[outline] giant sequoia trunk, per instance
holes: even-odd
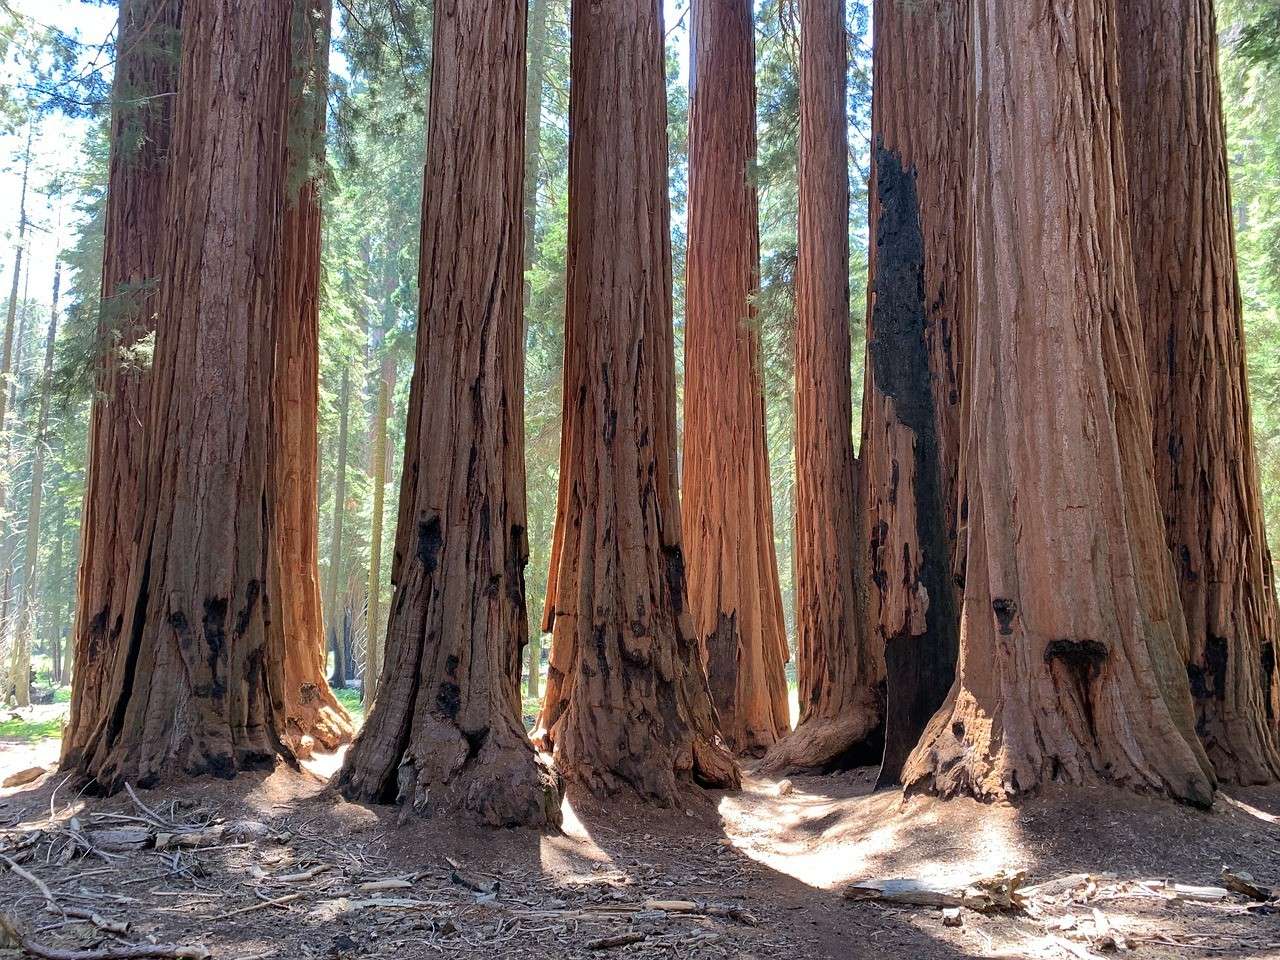
[[[186,0],[181,25],[181,85],[174,110],[170,169],[183,172],[170,180],[159,273],[160,297],[146,436],[148,454],[141,489],[142,518],[123,608],[124,630],[106,696],[106,710],[75,766],[109,792],[129,779],[147,786],[180,771],[221,776],[273,762],[282,752],[283,637],[270,561],[273,510],[269,452],[273,436],[273,373],[285,187],[285,137],[290,1]]]
[[[967,514],[961,644],[956,684],[906,764],[903,779],[909,789],[992,798],[1016,798],[1051,780],[1079,783],[1107,781],[1208,807],[1213,797],[1213,776],[1191,728],[1191,703],[1177,654],[1185,630],[1161,533],[1149,440],[1150,422],[1128,231],[1111,2],[1078,2],[1064,18],[1047,17],[1038,5],[975,0],[974,322],[965,369],[963,485]]]
[[[151,391],[149,370],[125,359],[128,350],[155,329],[162,239],[164,235],[170,163],[170,127],[178,74],[177,36],[182,0],[125,0],[121,4],[111,128],[111,156],[107,198],[101,302],[98,323],[100,347],[89,428],[89,447],[75,618],[71,639],[75,666],[69,719],[62,740],[63,763],[76,764],[94,728],[105,717],[106,693],[123,632],[134,540],[140,521],[141,476],[148,448],[145,430]]]
[[[775,552],[759,334],[752,298],[759,284],[758,208],[753,170],[756,155],[753,9],[750,0],[694,0],[692,11],[693,73],[689,128],[689,213],[686,296],[683,492],[681,508],[693,624],[702,648],[710,688],[727,744],[740,752],[763,753],[791,728],[784,667],[788,654]]]
[[[525,8],[522,1],[475,0],[463,5],[436,8],[421,251],[419,329],[411,397],[413,440],[404,470],[401,497],[410,503],[411,553],[398,557],[382,687],[366,725],[348,757],[338,782],[349,796],[406,803],[425,813],[460,807],[490,826],[559,826],[559,781],[524,733],[519,692],[521,656],[528,630],[524,583],[527,552],[523,450],[523,255],[522,234]]]
[[[902,765],[951,687],[958,648],[959,613],[952,568],[955,553],[962,337],[970,323],[967,313],[969,114],[969,0],[931,0],[919,5],[890,0],[874,6],[873,153],[871,216],[873,239],[860,469],[863,534],[868,548],[867,587],[873,644],[884,649],[886,672],[885,748],[880,784],[897,783]]]
[[[796,469],[794,567],[800,717],[796,729],[769,754],[765,764],[771,768],[833,768],[879,760],[883,714],[883,659],[866,635],[857,580],[858,525],[856,521],[848,273],[848,139],[845,101],[847,60],[844,0],[812,0],[801,4],[801,72],[798,258],[796,284],[795,375]]]
[[[687,603],[676,470],[676,442],[663,35],[659,0],[574,0],[571,13],[570,202],[565,370],[560,489],[549,580],[547,619],[553,631],[547,689],[540,718],[542,736],[554,746],[560,771],[601,796],[630,786],[643,798],[670,805],[684,784],[737,785],[738,769],[718,737],[716,719]]]
[[[353,735],[351,720],[328,687],[318,568],[318,441],[317,437],[321,244],[321,201],[328,71],[330,0],[295,0],[292,21],[288,156],[289,195],[284,217],[276,367],[278,397],[274,465],[280,616],[285,639],[284,657],[286,729],[292,745],[306,753],[310,740],[331,751]]]
[[[1264,528],[1249,408],[1241,299],[1236,269],[1212,0],[1128,0],[1117,7],[1124,53],[1121,64],[1137,290],[1144,327],[1153,406],[1155,466],[1168,543],[1174,556],[1189,638],[1188,665],[1200,736],[1219,777],[1240,784],[1266,783],[1280,777],[1274,714],[1269,715],[1276,654],[1276,600]]]

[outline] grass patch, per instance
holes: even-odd
[[[364,709],[361,699],[361,693],[358,689],[340,688],[333,688],[333,692],[337,700],[351,716],[357,727],[363,724],[364,717]]]
[[[61,738],[63,717],[60,715],[42,720],[30,720],[22,718],[10,718],[0,722],[0,740],[31,742],[47,739]]]

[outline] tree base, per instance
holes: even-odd
[[[1083,752],[1072,757],[1053,757],[1034,746],[1035,736],[1024,739],[1003,727],[1004,737],[970,698],[953,699],[933,718],[902,772],[905,796],[923,793],[947,799],[965,796],[984,802],[1014,802],[1035,793],[1044,782],[1055,781],[1079,786],[1105,783],[1143,793],[1162,795],[1200,809],[1210,809],[1214,798],[1213,784],[1193,762],[1180,763],[1174,756],[1150,758],[1140,765],[1121,764],[1118,757],[1102,769]],[[1192,752],[1184,750],[1189,761]],[[1164,768],[1177,772],[1163,773]]]
[[[865,709],[856,711],[853,716],[832,720],[813,718],[802,722],[767,752],[760,766],[761,771],[774,774],[806,772],[830,773],[879,763],[883,754],[885,728],[877,710]]]
[[[545,754],[538,753],[524,737],[510,731],[499,734],[494,730],[471,738],[450,723],[432,717],[414,730],[412,745],[402,753],[393,767],[382,758],[362,758],[358,741],[338,778],[338,788],[350,801],[393,802],[425,818],[462,813],[489,827],[558,829],[561,823],[562,781]],[[395,784],[386,782],[380,771],[395,769]]]
[[[355,732],[351,718],[327,687],[321,691],[309,685],[303,688],[300,703],[290,704],[287,715],[285,740],[295,752],[304,737],[310,737],[316,746],[324,752],[332,752],[353,740]]]

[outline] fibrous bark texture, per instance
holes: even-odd
[[[477,0],[436,9],[421,252],[419,330],[410,402],[413,458],[404,465],[401,499],[409,502],[410,552],[398,559],[380,696],[338,779],[348,796],[399,801],[425,813],[459,807],[490,826],[559,826],[560,784],[547,759],[538,755],[524,732],[519,691],[522,653],[528,631],[523,572],[528,559],[523,452],[523,193],[525,4],[519,0]]]
[[[689,142],[689,200],[686,302],[682,514],[690,606],[723,736],[731,748],[743,753],[763,753],[791,728],[784,666],[788,656],[774,541],[759,332],[752,298],[758,287],[759,264],[758,213],[754,168],[756,155],[753,4],[748,0],[694,0],[692,11],[692,71]]]
[[[75,767],[109,792],[129,780],[148,786],[180,772],[226,776],[289,755],[280,741],[283,717],[283,646],[270,559],[273,510],[269,455],[273,434],[273,380],[284,201],[285,125],[288,90],[289,1],[186,0],[181,25],[181,85],[174,109],[170,179],[159,273],[160,297],[146,431],[147,459],[141,486],[141,523],[123,609],[121,645],[105,695],[106,709]]]
[[[278,392],[274,470],[276,517],[275,555],[279,565],[280,617],[285,638],[284,687],[287,738],[296,751],[306,752],[311,741],[330,751],[352,738],[352,722],[331,691],[325,675],[326,649],[322,623],[318,562],[318,416],[319,314],[322,209],[321,198],[327,89],[330,0],[296,0],[293,5],[287,170],[290,187],[283,222],[283,247],[275,379]]]
[[[659,0],[602,3],[574,0],[571,13],[570,202],[564,404],[559,498],[549,579],[547,620],[553,631],[547,689],[540,718],[542,736],[554,745],[558,768],[569,778],[604,796],[629,787],[648,800],[673,804],[683,783],[736,786],[739,770],[718,736],[715,715],[687,602],[677,483],[675,409],[663,35]]]
[[[883,658],[866,634],[858,585],[858,533],[853,439],[848,267],[848,143],[845,98],[847,55],[843,0],[815,0],[801,4],[799,215],[795,347],[795,438],[796,473],[794,559],[796,633],[800,715],[796,729],[767,755],[768,768],[833,768],[879,760],[883,717]]]
[[[891,0],[874,6],[873,134],[871,279],[859,481],[867,559],[868,618],[875,646],[884,649],[886,672],[885,749],[879,783],[896,784],[903,763],[951,687],[958,649],[959,605],[952,571],[955,553],[962,335],[969,322],[965,267],[969,254],[969,10],[969,0],[930,0],[920,5]]]
[[[1200,737],[1220,778],[1240,784],[1266,783],[1280,778],[1274,714],[1270,714],[1276,645],[1276,604],[1271,561],[1266,542],[1250,416],[1241,300],[1236,265],[1212,0],[1129,0],[1117,6],[1124,56],[1120,59],[1132,217],[1131,231],[1152,398],[1156,478],[1188,630],[1188,666]]]
[[[75,666],[69,719],[62,741],[63,764],[76,765],[92,731],[105,716],[106,695],[125,625],[124,619],[135,537],[140,523],[141,478],[148,447],[145,429],[151,390],[149,369],[127,360],[127,351],[155,329],[162,239],[167,225],[166,208],[170,163],[170,130],[178,76],[178,32],[182,0],[125,0],[121,3],[111,125],[111,155],[107,197],[101,304],[98,323],[99,351],[89,429],[89,447],[74,628],[72,634]]]
[[[963,485],[967,507],[965,582],[957,681],[903,770],[907,789],[1011,800],[1051,780],[1081,783],[1108,781],[1206,807],[1213,801],[1213,776],[1190,726],[1191,703],[1184,679],[1178,684],[1178,645],[1184,626],[1161,533],[1149,440],[1150,422],[1128,231],[1111,3],[1089,0],[1054,18],[1043,4],[979,0],[974,4],[975,93],[973,327],[965,368]]]

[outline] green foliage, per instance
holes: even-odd
[[[1280,59],[1266,57],[1256,44],[1231,42],[1231,38],[1248,38],[1250,29],[1275,16],[1280,8],[1274,0],[1229,0],[1219,5],[1219,20],[1229,41],[1221,46],[1221,67],[1237,247],[1248,348],[1248,368],[1254,426],[1269,541],[1274,555],[1280,550]]]

